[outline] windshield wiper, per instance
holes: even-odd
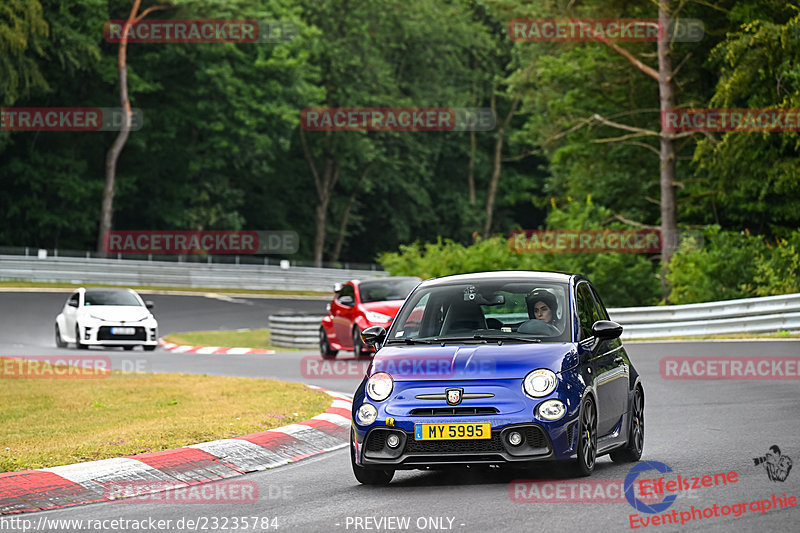
[[[434,341],[430,340],[420,339],[413,339],[409,337],[398,339],[392,339],[387,341],[386,344],[400,344],[402,343],[411,345],[416,344],[433,344]]]
[[[478,334],[473,336],[474,339],[492,340],[501,341],[509,340],[533,343],[540,343],[543,341],[538,338],[530,338],[514,336],[498,335],[482,335]]]

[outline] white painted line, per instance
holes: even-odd
[[[344,408],[349,410],[352,409],[352,403],[354,403],[350,400],[343,400],[337,399],[332,402],[331,407],[332,408]]]
[[[251,349],[249,348],[229,348],[226,353],[229,354],[234,355],[241,354],[245,354],[249,353]]]
[[[177,346],[173,349],[171,351],[178,353],[184,353],[196,347],[192,346],[188,346],[180,345],[182,346]]]
[[[201,354],[212,354],[216,352],[216,351],[220,349],[219,347],[203,347],[199,349],[194,353]]]
[[[176,481],[174,478],[138,460],[123,457],[47,468],[41,470],[53,473],[75,483],[83,485],[93,482],[104,483],[115,481],[122,482],[126,481],[154,479],[170,481]]]
[[[324,420],[335,424],[344,427],[351,426],[351,419],[338,414],[330,413],[322,413],[312,418],[315,419]]]

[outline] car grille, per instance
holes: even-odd
[[[522,432],[525,444],[533,448],[548,448],[548,441],[544,432],[541,428],[533,426],[528,426],[523,429]]]
[[[111,335],[111,326],[102,326],[98,329],[97,340],[102,341],[107,340],[109,341],[122,340],[146,341],[146,332],[144,327],[134,327],[135,331],[134,335]]]
[[[411,410],[410,415],[413,416],[452,416],[481,415],[493,415],[498,413],[497,409],[493,407],[443,407],[441,408],[418,408]]]
[[[418,441],[413,439],[409,439],[404,452],[410,454],[433,453],[470,453],[501,452],[505,451],[498,432],[494,432],[491,439],[440,440],[426,440]]]
[[[366,451],[370,451],[377,452],[383,450],[388,433],[389,432],[383,431],[374,431],[370,433],[365,446]]]

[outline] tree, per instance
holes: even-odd
[[[119,133],[107,154],[105,168],[105,181],[97,243],[97,252],[101,254],[105,253],[104,249],[105,237],[112,227],[113,206],[117,161],[124,147],[129,135],[132,123],[132,111],[128,93],[127,50],[128,38],[131,26],[144,19],[149,13],[160,10],[167,9],[168,6],[162,5],[148,7],[140,13],[141,0],[135,0],[123,28],[118,51],[118,62],[120,101],[122,112],[122,121]]]

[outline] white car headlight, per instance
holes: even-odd
[[[541,403],[538,407],[538,413],[541,418],[552,421],[560,419],[566,412],[566,408],[563,402],[555,399],[551,399]]]
[[[557,377],[554,372],[547,369],[538,369],[529,373],[525,378],[523,382],[524,391],[531,397],[538,398],[546,396],[552,393],[555,389],[558,383]]]
[[[392,317],[384,314],[369,311],[365,311],[365,316],[369,322],[388,322],[392,320]]]
[[[382,372],[377,372],[370,377],[367,383],[366,390],[368,396],[375,401],[382,401],[389,397],[393,389],[393,379],[388,373]]]
[[[367,425],[371,424],[376,420],[377,416],[377,410],[374,406],[370,404],[365,403],[360,406],[357,412],[357,420],[359,424],[363,425]]]

